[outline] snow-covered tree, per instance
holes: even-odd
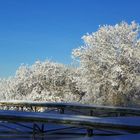
[[[78,60],[80,64],[80,69],[81,75],[79,86],[82,86],[84,91],[86,91],[86,95],[82,98],[82,102],[88,103],[92,103],[108,105],[113,105],[130,106],[139,104],[140,96],[140,48],[139,29],[139,25],[134,22],[133,21],[130,25],[126,22],[122,22],[113,26],[109,26],[107,25],[99,27],[99,31],[83,36],[84,44],[85,45],[73,50],[72,55]]]
[[[130,24],[123,22],[112,26],[104,25],[106,26],[101,26],[97,32],[83,36],[84,45],[79,48],[73,50],[72,54],[77,61],[78,59],[79,66],[78,68],[70,67],[55,62],[47,61],[42,62],[38,61],[34,64],[30,66],[26,65],[20,66],[16,73],[14,77],[6,79],[0,79],[0,94],[1,100],[8,100],[12,99],[21,100],[51,101],[56,102],[62,101],[71,102],[79,101],[83,103],[89,103],[108,105],[131,106],[139,106],[140,104],[139,99],[140,101],[140,47],[139,30],[139,26],[137,23],[133,22]]]

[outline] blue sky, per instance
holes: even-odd
[[[20,65],[21,63],[28,64],[33,64],[37,60],[41,60],[50,59],[62,63],[67,64],[71,63],[71,52],[73,48],[77,48],[83,43],[81,37],[88,32],[90,33],[96,31],[99,25],[108,24],[115,24],[123,20],[129,22],[129,23],[133,20],[140,23],[140,0],[0,0],[0,77],[7,77],[14,74],[16,70]]]

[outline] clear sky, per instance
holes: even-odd
[[[50,59],[61,63],[68,64],[71,62],[71,53],[72,49],[78,47],[83,43],[81,37],[88,32],[90,33],[96,31],[99,25],[108,24],[115,24],[123,20],[130,23],[133,19],[140,24],[140,0],[0,0],[0,77],[7,77],[14,74],[16,70],[20,65],[21,63],[28,64],[33,64],[37,60],[41,60]]]

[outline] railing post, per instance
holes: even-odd
[[[93,110],[90,110],[90,114],[88,115],[93,116],[93,112],[94,114]]]
[[[87,136],[89,137],[93,136],[93,129],[89,129],[88,127],[87,132]]]
[[[36,127],[35,129],[35,124],[33,124],[33,140],[35,140],[35,136],[36,130],[35,132]]]
[[[41,128],[41,132],[44,133],[44,124],[42,124]]]
[[[21,111],[23,111],[23,106],[21,106]]]
[[[64,108],[60,108],[60,112],[59,110],[60,114],[64,114]]]
[[[35,113],[37,110],[36,105],[34,108]]]

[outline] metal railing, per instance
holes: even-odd
[[[0,105],[1,109],[5,109],[0,111],[0,121],[5,122],[1,124],[0,125],[1,126],[9,127],[8,124],[9,122],[13,122],[12,123],[21,127],[27,128],[31,130],[34,138],[37,133],[39,134],[43,134],[52,132],[54,133],[68,129],[79,128],[79,129],[83,128],[87,130],[86,133],[88,136],[92,136],[93,134],[94,129],[101,129],[104,131],[121,130],[126,131],[132,133],[140,133],[140,124],[135,123],[134,125],[133,122],[133,118],[129,118],[131,115],[137,117],[138,122],[140,122],[140,109],[136,108],[120,107],[102,106],[92,105],[88,105],[76,103],[55,103],[31,101],[0,101]],[[47,123],[51,123],[63,125],[65,125],[68,127],[63,128],[48,130],[45,129],[45,124]],[[125,117],[123,116],[128,116],[129,119],[128,124],[124,121]],[[38,112],[42,107],[43,109],[44,113],[38,113]],[[33,123],[32,124],[31,126],[27,126],[27,122]],[[129,121],[133,123],[129,124]],[[41,125],[37,124],[41,122]],[[11,129],[13,129],[14,130],[15,129],[11,127]],[[5,124],[6,121],[7,124]],[[9,110],[14,110],[12,111]],[[15,110],[20,110],[18,111]]]
[[[67,113],[67,111],[75,112],[75,113],[83,115],[96,116],[112,116],[112,113],[115,116],[124,116],[129,115],[136,116],[140,116],[140,109],[138,108],[120,107],[109,106],[91,105],[76,103],[66,103],[60,102],[62,103],[46,102],[28,101],[23,101],[17,100],[19,101],[0,101],[0,107],[8,107],[5,109],[10,109],[12,107],[16,107],[21,110],[24,110],[24,108],[29,108],[31,110],[35,111],[35,112],[40,110],[41,109],[42,109],[47,112],[47,110],[50,111],[52,111],[48,109],[56,110],[60,112],[62,114]]]

